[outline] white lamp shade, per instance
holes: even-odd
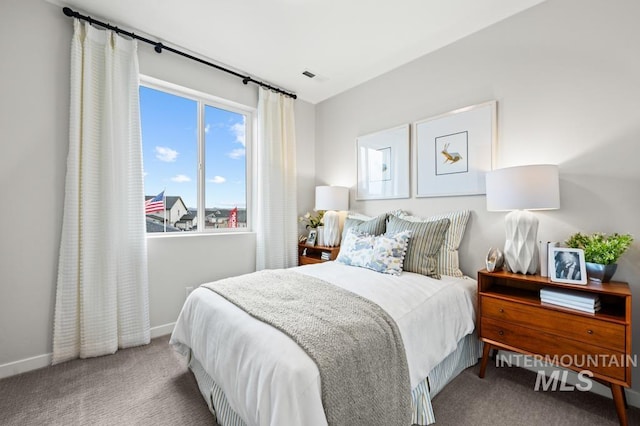
[[[491,211],[560,209],[559,182],[558,166],[554,165],[528,165],[500,169],[488,172],[486,176],[486,190],[487,210]]]
[[[349,200],[349,188],[338,186],[316,186],[315,206],[315,210],[326,210],[341,211],[348,210]]]
[[[560,208],[558,167],[554,165],[530,165],[498,169],[486,174],[487,211],[499,211],[512,210],[505,218],[506,230],[506,239],[504,251],[505,264],[509,270],[516,273],[535,274],[538,268],[539,259],[537,238],[538,220],[529,210],[537,210],[556,209]]]

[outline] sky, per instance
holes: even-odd
[[[142,128],[143,161],[145,196],[156,195],[165,189],[165,196],[181,196],[187,207],[192,208],[197,207],[197,166],[198,162],[197,129],[197,101],[146,87],[140,85],[140,109]],[[205,105],[205,208],[246,208],[245,117],[241,114]]]

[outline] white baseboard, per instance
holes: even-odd
[[[45,354],[3,364],[0,364],[0,379],[20,374],[42,368],[50,366],[52,361],[52,353]],[[175,325],[175,322],[166,324],[150,328],[150,335],[152,339],[154,338],[171,334]]]
[[[16,375],[41,368],[51,365],[52,359],[52,353],[41,355],[20,360],[0,365],[0,379],[11,376]]]
[[[173,323],[170,323],[150,328],[151,337],[152,339],[158,337],[170,334],[172,333],[175,326],[175,322],[171,322]]]
[[[567,384],[574,386],[583,383],[578,379],[578,375],[576,372],[553,365],[546,365],[542,367],[538,365],[534,366],[532,362],[526,362],[522,361],[526,355],[518,354],[508,351],[500,350],[499,352],[508,355],[509,359],[513,361],[511,365],[535,372],[544,371],[546,376],[550,376],[553,371],[567,371]],[[624,388],[628,405],[633,407],[640,408],[640,392],[637,391],[630,388]],[[595,381],[592,381],[592,386],[589,391],[602,396],[612,399],[611,389],[607,386]]]

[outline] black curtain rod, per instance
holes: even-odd
[[[212,67],[240,78],[245,85],[251,82],[274,91],[290,97],[296,99],[298,95],[270,85],[261,81],[256,80],[249,76],[244,75],[216,64],[207,61],[184,52],[165,45],[160,42],[154,41],[119,28],[108,23],[102,22],[88,16],[82,15],[68,7],[63,7],[63,13],[67,16],[87,21],[92,24],[95,24],[113,31],[119,34],[123,34],[131,38],[139,40],[154,46],[154,50],[158,53],[162,53],[163,50],[167,50],[184,57]]]

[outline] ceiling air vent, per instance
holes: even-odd
[[[303,71],[305,72],[302,72],[303,75],[309,78],[314,78],[316,75],[313,73],[307,70]]]

